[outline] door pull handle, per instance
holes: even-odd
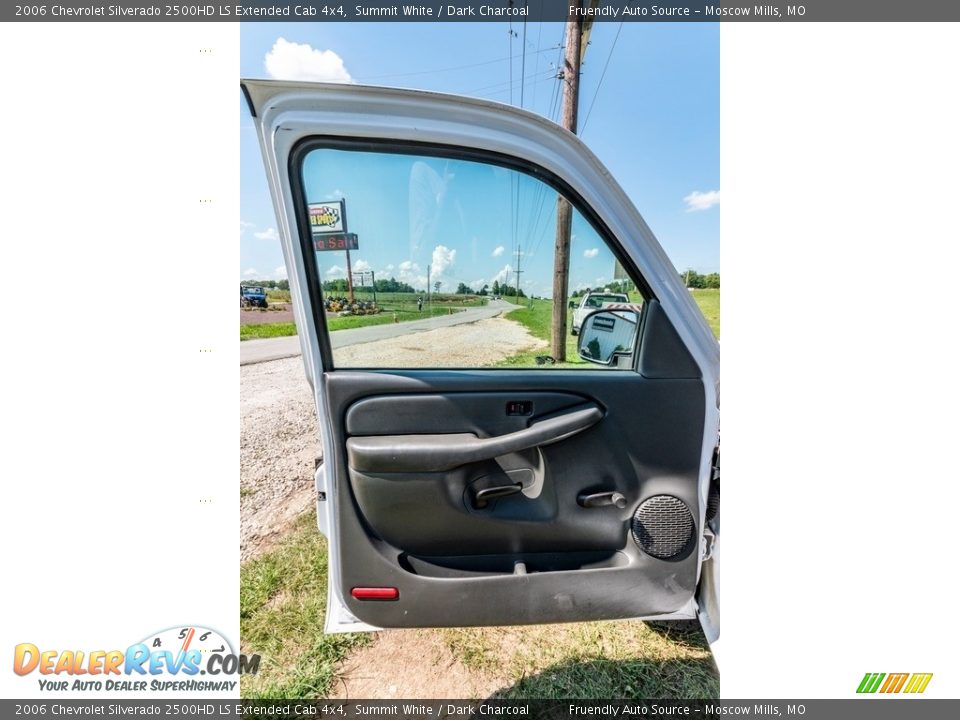
[[[481,509],[486,508],[490,501],[503,497],[519,493],[523,488],[522,482],[509,485],[497,486],[486,488],[476,491],[473,501],[473,504],[476,509]]]
[[[577,501],[580,506],[584,508],[594,508],[610,506],[614,506],[620,509],[624,509],[627,504],[627,500],[625,496],[618,492],[601,492],[599,493],[582,493],[578,496]]]

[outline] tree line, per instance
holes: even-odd
[[[239,283],[243,287],[249,287],[253,286],[286,291],[289,291],[289,283],[287,279],[280,280],[244,280]]]
[[[463,295],[495,296],[518,297],[517,288],[495,280],[492,286],[486,284],[476,290],[461,282],[457,285],[456,294]],[[720,273],[701,274],[691,269],[679,274],[680,278],[686,287],[698,289],[720,289]],[[418,290],[406,283],[392,277],[388,279],[377,279],[375,283],[375,291],[386,293],[414,293],[427,294],[423,289]],[[571,293],[571,297],[578,297],[587,292],[596,291],[627,292],[635,289],[633,283],[627,280],[615,280],[601,287],[580,289]],[[279,280],[242,280],[240,286],[254,286],[289,291],[289,283],[287,279]],[[348,289],[346,278],[323,281],[322,288],[325,292],[346,293]],[[519,297],[527,297],[522,288],[519,291]]]
[[[700,274],[693,270],[688,270],[680,275],[681,279],[687,288],[706,289],[720,289],[720,273]]]

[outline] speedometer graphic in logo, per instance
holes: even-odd
[[[191,651],[199,651],[204,659],[213,653],[226,654],[233,654],[234,650],[228,640],[215,630],[202,626],[186,626],[172,627],[149,635],[140,641],[149,647],[151,652],[164,651],[171,652],[174,656]]]

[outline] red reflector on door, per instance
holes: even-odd
[[[397,600],[399,597],[399,592],[397,588],[389,587],[380,588],[374,587],[354,587],[351,592],[352,596],[356,599],[363,600]]]

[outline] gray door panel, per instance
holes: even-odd
[[[380,627],[516,624],[662,614],[683,609],[695,591],[697,571],[698,479],[705,397],[702,379],[649,379],[637,373],[581,370],[352,372],[341,370],[324,375],[338,457],[334,459],[343,601],[357,618]],[[517,434],[592,408],[600,410],[585,427],[528,448],[457,465],[401,460],[395,473],[381,452],[395,444],[399,458],[405,445],[431,447],[438,435],[449,435],[451,443],[475,443]],[[690,540],[668,556],[634,539],[634,512],[653,496],[668,496],[677,507],[689,509]],[[354,587],[391,587],[400,590],[396,601],[357,600],[348,594]],[[624,502],[583,508],[582,496],[619,492]],[[374,447],[375,463],[361,450]],[[353,444],[353,468],[346,450]],[[493,489],[488,501],[480,491]]]

